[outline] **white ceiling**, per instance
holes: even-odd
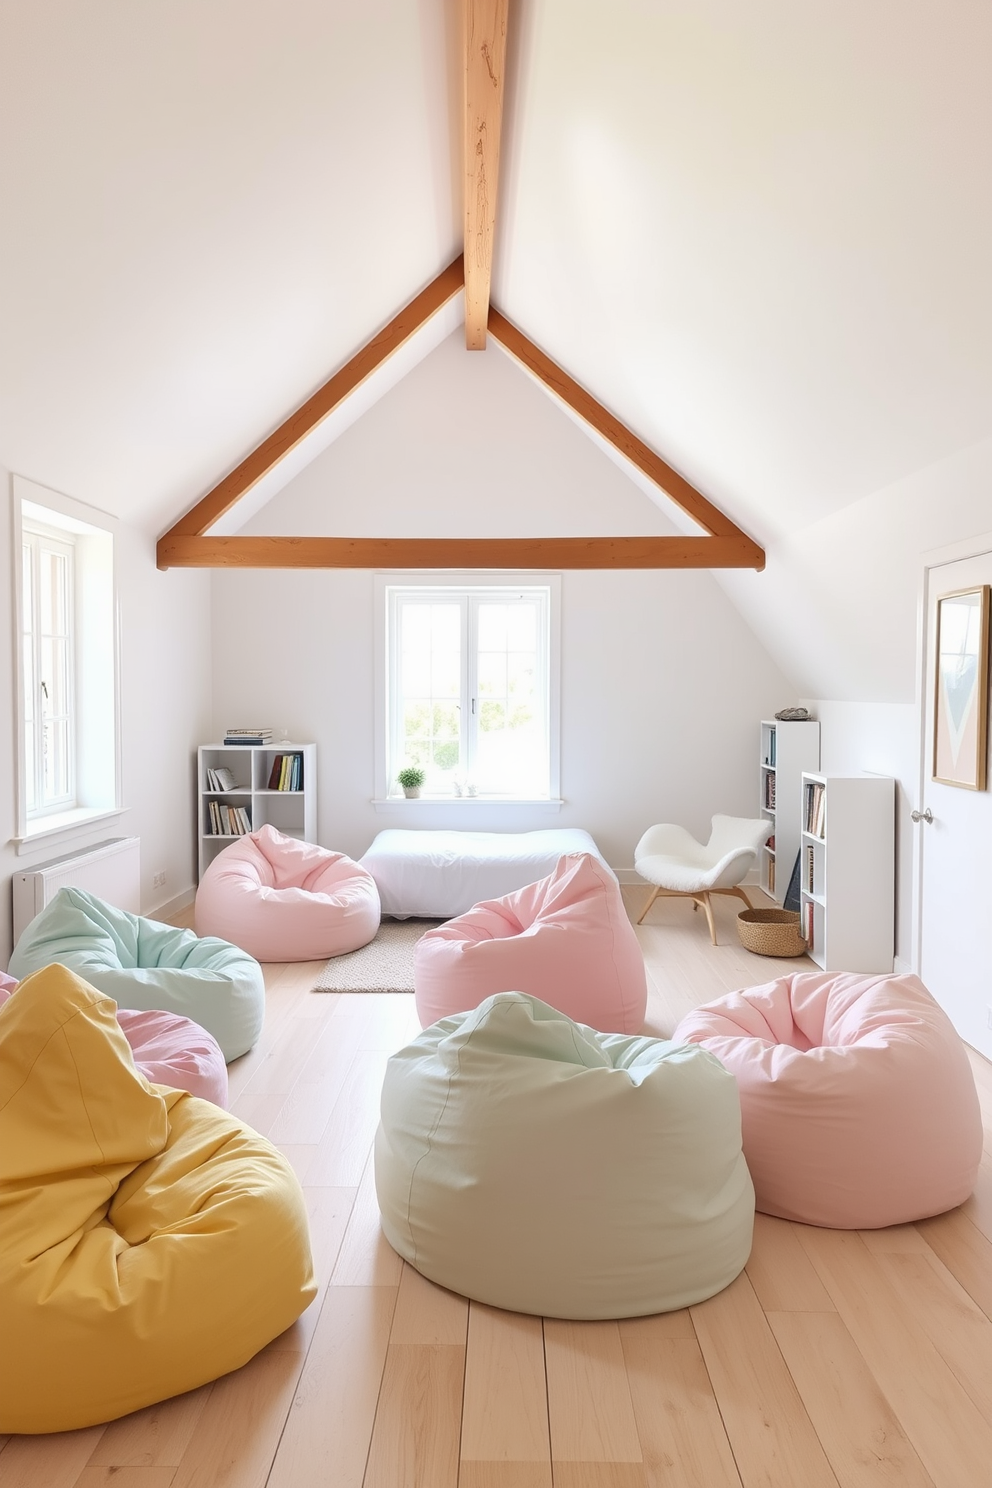
[[[511,87],[506,116],[494,298],[505,313],[760,540],[808,524],[987,435],[992,427],[992,109],[988,81],[992,10],[985,0],[840,0],[818,7],[768,0],[521,0],[511,8]],[[157,532],[197,499],[455,255],[460,231],[453,129],[458,103],[453,0],[59,0],[33,5],[4,0],[0,19],[0,463]]]

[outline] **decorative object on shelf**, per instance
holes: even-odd
[[[410,766],[398,771],[397,780],[402,789],[405,797],[409,799],[420,798],[421,789],[426,779],[426,773],[418,767]]]
[[[988,690],[989,585],[978,585],[971,589],[951,593],[938,597],[936,611],[936,683],[933,731],[933,779],[940,783],[973,790],[986,789]]]
[[[783,721],[809,721],[811,716],[807,708],[799,706],[782,709],[774,715],[776,720]]]
[[[783,957],[798,957],[804,955],[808,945],[800,930],[800,915],[798,911],[779,909],[756,909],[741,911],[738,916],[738,931],[741,942],[745,949],[760,955]]]

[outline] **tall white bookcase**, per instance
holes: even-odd
[[[802,854],[800,866],[801,927],[808,940],[812,930],[811,959],[826,972],[884,973],[892,971],[894,947],[894,825],[895,781],[879,775],[841,776],[805,773],[802,782],[803,814]]]
[[[781,905],[787,892],[797,854],[800,850],[802,775],[804,771],[817,771],[820,763],[820,724],[814,720],[762,720],[760,727],[759,812],[769,820],[769,837],[774,839],[774,847],[765,846],[760,853],[759,873],[762,888]]]
[[[201,745],[198,750],[198,790],[197,801],[198,869],[200,878],[218,853],[237,839],[234,834],[219,834],[211,830],[210,801],[246,808],[253,832],[266,824],[289,836],[310,842],[317,841],[315,747],[313,743],[300,744],[282,741],[262,746],[211,744]],[[303,762],[301,789],[292,791],[269,789],[268,785],[276,756],[299,754]],[[228,768],[235,778],[237,788],[227,791],[218,791],[208,786],[207,769]]]

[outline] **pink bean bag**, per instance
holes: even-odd
[[[984,1141],[980,1109],[966,1050],[948,1018],[916,976],[796,974],[713,1001],[682,1019],[673,1040],[702,1044],[737,1077],[741,1102],[744,1153],[754,1181],[757,1207],[765,1213],[809,1224],[844,1229],[885,1227],[941,1213],[963,1202],[973,1190]]]
[[[268,825],[234,842],[212,861],[200,882],[195,902],[195,928],[198,936],[216,936],[237,945],[260,962],[303,961],[335,956],[358,949],[374,938],[380,924],[380,901],[375,881],[367,871],[345,855],[288,837]]]
[[[524,992],[600,1032],[637,1033],[643,1026],[647,996],[645,966],[639,944],[625,911],[619,885],[602,861],[586,852],[561,856],[552,875],[502,898],[481,903],[463,915],[425,933],[415,945],[414,978],[417,1009],[423,1028],[453,1014],[470,1011],[491,995],[507,991]]]
[[[226,1109],[228,1098],[228,1076],[223,1054],[215,1039],[199,1025],[185,1017],[163,1011],[138,1011],[117,1009],[117,1021],[131,1049],[136,1067],[149,1082],[184,1091]],[[0,972],[0,1007],[4,1004],[19,984],[15,979]]]

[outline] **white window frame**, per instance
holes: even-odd
[[[92,826],[122,814],[119,667],[119,610],[116,577],[117,519],[15,474],[12,479],[12,553],[15,650],[14,681],[16,828],[12,841],[18,854],[71,846]],[[72,700],[75,740],[71,769],[74,783],[73,799],[56,808],[28,811],[25,719],[23,545],[26,528],[49,533],[73,545],[74,559],[72,628],[74,640]]]
[[[22,603],[22,642],[30,636],[30,664],[23,655],[22,708],[29,686],[33,696],[33,806],[26,806],[26,817],[31,822],[76,808],[75,653],[75,534],[23,516],[21,550],[30,549],[32,574],[32,614],[27,624],[26,603]],[[43,552],[54,552],[66,558],[66,583],[63,601],[67,619],[68,651],[66,685],[67,761],[67,791],[46,801],[44,787],[44,712],[42,697],[41,568]],[[28,791],[27,750],[25,746],[25,786]]]
[[[409,805],[421,812],[432,806],[454,804],[460,808],[526,804],[556,810],[560,807],[560,574],[525,573],[508,575],[475,572],[405,573],[376,574],[375,629],[376,715],[375,803],[378,808]],[[543,696],[546,709],[545,727],[548,744],[548,794],[524,798],[502,794],[463,796],[433,794],[407,803],[395,782],[393,765],[400,748],[396,705],[391,695],[394,675],[392,665],[398,640],[397,596],[418,593],[425,598],[432,594],[468,595],[469,607],[486,598],[499,598],[538,590],[547,596],[542,647],[547,673]],[[466,690],[470,698],[476,694],[475,653],[468,656]]]

